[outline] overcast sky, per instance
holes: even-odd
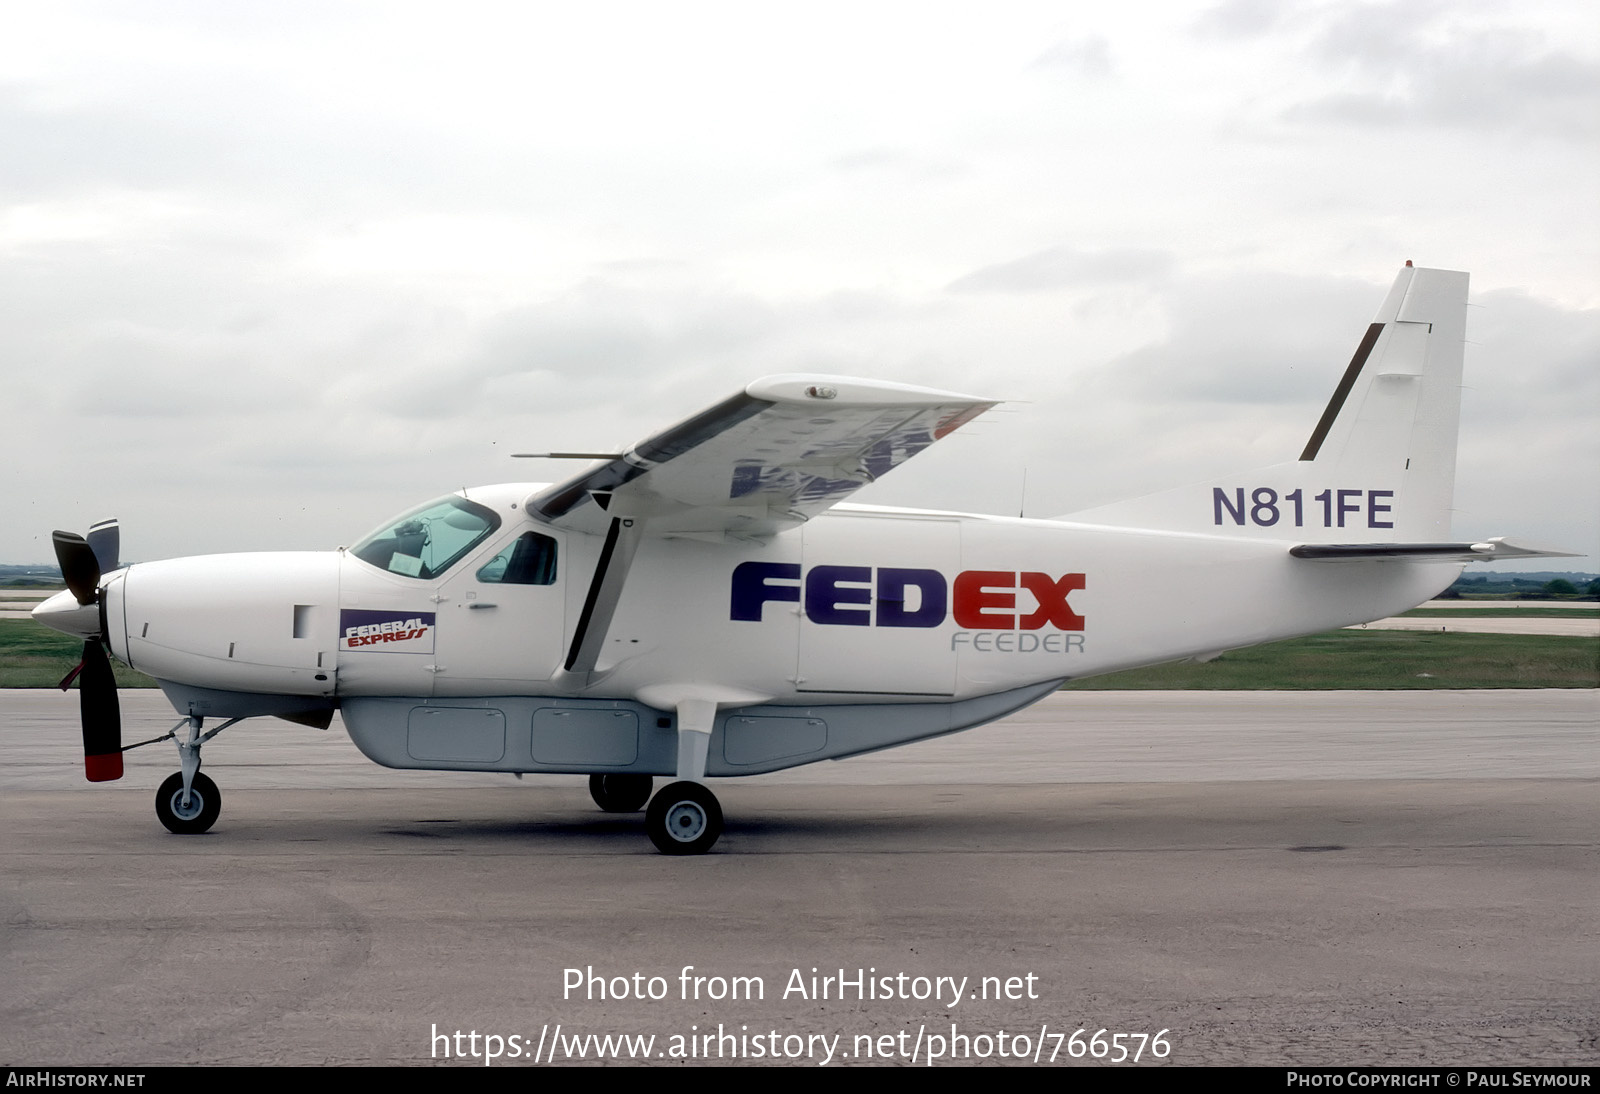
[[[510,451],[620,447],[771,372],[822,371],[920,383],[1013,400],[857,496],[862,501],[1047,516],[1295,457],[1402,262],[1472,272],[1455,534],[1510,535],[1590,554],[1520,567],[1600,569],[1600,8],[1591,1],[1506,3],[1247,0],[1207,3],[628,4],[5,3],[0,49],[0,562],[49,561],[49,531],[120,517],[125,558],[346,545],[396,510],[468,484],[564,477],[576,466],[507,459]]]

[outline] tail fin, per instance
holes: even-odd
[[[1416,268],[1406,264],[1352,358],[1298,460],[1239,475],[1071,514],[1063,520],[1166,530],[1254,535],[1305,542],[1394,542],[1443,540],[1449,537],[1458,427],[1468,274]]]

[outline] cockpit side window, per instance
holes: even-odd
[[[484,583],[536,585],[551,585],[556,581],[557,542],[549,537],[529,530],[499,553],[495,558],[477,571],[477,580]]]
[[[456,495],[451,495],[415,509],[362,540],[349,552],[364,561],[389,572],[420,579],[431,579],[445,572],[475,546],[499,528],[502,520],[493,510]]]

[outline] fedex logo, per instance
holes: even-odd
[[[952,582],[933,569],[828,565],[813,566],[803,574],[800,564],[746,561],[732,572],[730,619],[760,622],[768,602],[803,604],[805,616],[814,623],[829,625],[936,628],[952,617],[959,628],[974,630],[1037,630],[1048,626],[1061,631],[1083,631],[1085,618],[1073,611],[1068,599],[1070,592],[1085,588],[1085,573],[1068,573],[1054,579],[1046,573],[987,570],[962,571]]]
[[[348,651],[370,647],[386,652],[434,653],[435,613],[428,612],[354,609],[341,609],[339,649]]]

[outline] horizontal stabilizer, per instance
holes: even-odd
[[[1512,543],[1501,536],[1475,543],[1379,543],[1357,544],[1305,544],[1290,548],[1290,554],[1297,558],[1326,561],[1416,560],[1429,561],[1489,562],[1518,558],[1541,557],[1578,557],[1577,553]]]

